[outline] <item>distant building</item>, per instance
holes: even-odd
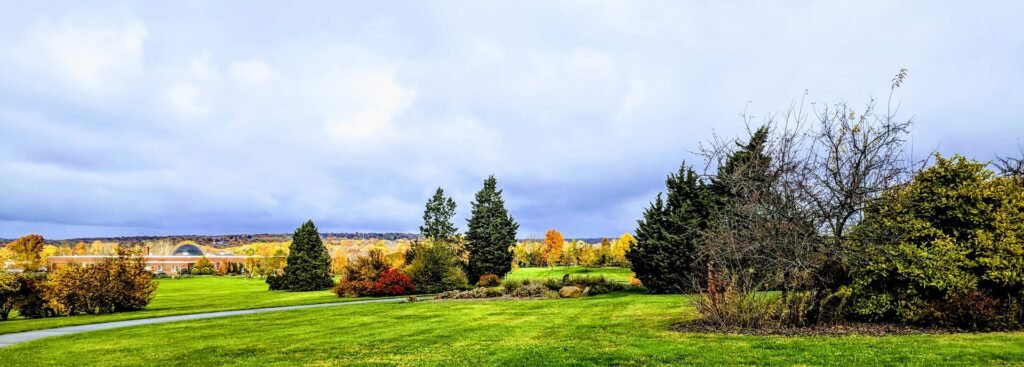
[[[191,269],[198,260],[204,256],[202,250],[194,244],[182,244],[173,250],[170,256],[151,256],[147,247],[144,257],[147,263],[147,270],[157,274],[177,275],[186,269]],[[71,256],[48,256],[47,261],[47,269],[54,269],[65,264],[78,264],[87,266],[91,264],[100,263],[115,255],[73,255]],[[245,264],[249,256],[228,254],[204,255],[216,268],[220,268],[222,264],[235,263]]]

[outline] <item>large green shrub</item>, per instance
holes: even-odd
[[[463,289],[467,287],[467,278],[461,269],[458,250],[449,242],[426,241],[412,249],[414,255],[411,263],[406,267],[406,271],[420,292],[429,293],[434,293],[458,289]]]
[[[855,312],[868,319],[918,323],[937,323],[973,328],[1009,327],[1021,325],[1021,304],[1024,287],[1024,188],[1012,179],[997,177],[981,163],[958,156],[948,159],[937,156],[935,165],[918,174],[908,185],[892,189],[866,211],[865,218],[855,230],[851,262]]]

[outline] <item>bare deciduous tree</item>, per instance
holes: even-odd
[[[861,220],[864,209],[887,189],[905,182],[919,166],[908,151],[907,138],[914,120],[896,120],[897,108],[892,108],[892,95],[906,77],[906,70],[902,68],[892,81],[889,99],[885,113],[877,112],[873,99],[860,113],[843,102],[804,113],[804,102],[794,103],[785,113],[769,116],[761,128],[750,132],[750,142],[746,147],[734,141],[715,137],[700,148],[710,167],[718,168],[712,180],[717,195],[721,197],[716,224],[704,234],[707,244],[698,257],[710,270],[709,280],[728,278],[729,286],[740,292],[755,292],[766,287],[783,290],[783,303],[791,307],[783,317],[788,324],[812,324],[824,321],[832,311],[823,308],[832,294],[849,279],[844,262],[848,255],[849,230]],[[764,157],[752,157],[750,144],[755,144]],[[792,291],[803,291],[799,300],[789,300]],[[709,294],[722,291],[709,289]]]

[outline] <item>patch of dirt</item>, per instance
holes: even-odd
[[[811,327],[798,327],[772,326],[754,329],[738,328],[723,329],[696,322],[686,322],[672,325],[671,330],[679,332],[727,334],[761,336],[851,336],[855,335],[866,336],[924,335],[963,333],[968,332],[959,329],[932,327],[922,327],[894,324],[866,323],[848,323],[835,325]]]

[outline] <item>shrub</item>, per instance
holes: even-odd
[[[282,290],[284,285],[283,284],[283,276],[279,275],[271,274],[267,276],[265,281],[269,286],[269,290]],[[190,275],[180,275],[179,278],[188,276]]]
[[[492,274],[484,274],[476,284],[477,287],[495,287],[501,285],[501,278],[496,275]]]
[[[354,280],[352,281],[344,279],[332,288],[332,292],[341,297],[359,297],[372,294],[373,293],[375,282],[366,280]]]
[[[152,298],[157,285],[152,281],[153,275],[146,268],[145,259],[130,251],[119,250],[118,256],[108,259],[101,263],[86,267],[69,264],[56,269],[49,277],[42,297],[52,309],[61,314],[74,315],[81,313],[92,314],[103,314],[144,309]]]
[[[624,285],[616,282],[604,276],[580,276],[578,277],[570,277],[564,284],[566,285],[579,287],[581,289],[589,289],[586,295],[596,295],[625,289]]]
[[[465,274],[460,267],[458,252],[450,242],[428,241],[418,245],[411,250],[414,259],[405,269],[420,292],[433,293],[466,288],[468,283]]]
[[[340,297],[385,296],[405,295],[414,292],[416,288],[410,279],[405,273],[398,269],[388,268],[375,280],[366,279],[360,280],[354,280],[344,279],[337,284],[332,288],[332,292],[336,294]]]
[[[935,165],[918,174],[909,184],[890,190],[866,210],[864,221],[853,230],[858,241],[851,244],[851,252],[859,255],[851,259],[851,268],[854,309],[857,315],[866,319],[912,323],[939,324],[971,328],[1011,328],[1020,326],[1018,302],[1024,294],[1024,240],[1024,187],[1008,178],[997,177],[982,164],[957,156],[950,159],[937,157]]]
[[[504,293],[508,294],[512,292],[522,286],[524,282],[520,280],[511,279],[507,279],[501,284]]]
[[[523,285],[515,289],[507,295],[514,298],[539,298],[543,297],[548,298],[552,298],[550,294],[554,293],[554,298],[558,298],[557,292],[545,285],[540,283],[524,283]]]
[[[214,265],[204,256],[195,262],[188,274],[195,275],[215,275],[215,270]]]
[[[403,272],[401,270],[392,268],[387,270],[382,274],[374,285],[373,292],[377,295],[403,295],[411,293],[415,291],[415,287],[408,276]]]
[[[380,276],[384,272],[389,268],[388,262],[384,253],[383,249],[377,248],[370,248],[366,256],[359,256],[353,261],[349,262],[345,269],[345,279],[352,281],[368,281],[375,282]]]
[[[434,299],[472,299],[495,298],[503,296],[503,294],[500,290],[482,287],[479,287],[471,290],[461,291],[455,290],[443,292],[438,294]]]

